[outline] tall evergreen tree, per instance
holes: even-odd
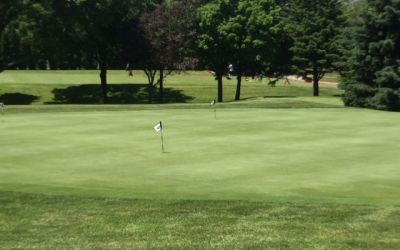
[[[400,86],[400,76],[399,72],[400,62],[400,1],[396,0],[367,0],[368,7],[362,15],[363,19],[363,24],[357,39],[359,49],[356,54],[354,68],[356,80],[371,86],[380,88],[385,87],[398,89]]]
[[[293,46],[290,48],[293,53],[293,63],[295,71],[298,75],[303,76],[312,75],[313,81],[313,92],[314,96],[319,96],[319,82],[326,73],[333,70],[335,63],[338,59],[338,47],[337,38],[343,23],[342,18],[342,2],[339,0],[290,0],[288,7],[288,19],[287,28],[293,41]]]
[[[366,4],[359,16],[361,21],[357,24],[358,27],[353,34],[354,40],[353,44],[354,48],[351,59],[348,62],[348,66],[351,70],[346,79],[346,83],[341,86],[346,90],[343,98],[346,105],[351,106],[369,107],[371,108],[393,110],[400,110],[400,99],[398,91],[400,87],[400,0],[366,0]]]

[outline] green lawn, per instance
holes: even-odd
[[[94,104],[99,102],[99,82],[98,71],[7,71],[0,74],[0,101],[10,104],[45,104],[49,103],[68,104]],[[207,103],[217,95],[216,81],[209,73],[201,71],[191,72],[176,74],[167,77],[165,85],[166,91],[166,102],[173,103],[185,102],[192,103]],[[108,78],[110,85],[110,97],[111,103],[147,103],[147,93],[145,88],[147,81],[145,75],[140,71],[135,71],[133,77],[129,77],[126,71],[108,71]],[[311,97],[312,93],[309,84],[297,84],[285,85],[281,82],[274,88],[268,86],[266,81],[262,82],[249,80],[243,82],[242,99],[251,99],[262,97],[276,98],[289,97]],[[224,101],[233,101],[236,88],[236,81],[224,79]],[[334,88],[321,88],[321,96],[337,98],[342,92]]]
[[[0,131],[0,244],[6,248],[25,248],[29,247],[52,248],[59,246],[70,248],[221,248],[225,249],[240,248],[360,248],[400,248],[400,158],[398,154],[400,137],[398,114],[366,110],[337,108],[291,109],[258,109],[269,98],[227,105],[218,110],[217,121],[208,105],[192,104],[177,109],[172,106],[149,106],[155,110],[142,110],[133,106],[110,106],[111,113],[93,106],[79,106],[67,113],[45,108],[13,107],[7,109]],[[159,120],[163,120],[165,127],[166,154],[160,153],[160,138],[151,127]],[[57,106],[63,112],[71,106]]]
[[[29,248],[50,249],[399,249],[399,231],[400,211],[399,207],[379,207],[368,205],[309,204],[233,201],[172,201],[150,200],[133,200],[106,198],[89,198],[65,196],[49,196],[36,194],[0,193],[0,241],[2,249],[25,249]]]
[[[314,98],[309,84],[279,84],[275,89],[259,82],[244,82],[242,102],[232,102],[236,82],[225,80],[224,90],[226,103],[217,104],[217,120],[209,103],[216,96],[216,83],[207,72],[194,72],[171,76],[166,81],[168,104],[146,104],[145,77],[140,71],[130,78],[124,71],[109,71],[111,105],[98,105],[98,71],[8,71],[0,74],[0,102],[6,100],[6,107],[0,121],[0,249],[122,249],[400,249],[400,158],[398,154],[400,137],[400,116],[396,113],[344,108],[338,96],[342,93],[334,88],[321,88],[322,97]],[[160,120],[164,121],[165,154],[161,153],[160,138],[151,127]]]
[[[214,120],[212,109],[194,109],[139,111],[44,113],[22,113],[5,115],[0,135],[1,190],[55,194],[96,195],[129,198],[162,199],[237,200],[278,200],[385,204],[400,204],[400,190],[399,173],[400,159],[397,155],[400,136],[398,114],[354,109],[227,109],[218,110],[218,120]],[[151,127],[159,120],[164,120],[167,154],[160,154],[160,139]]]

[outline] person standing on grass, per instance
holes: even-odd
[[[234,68],[233,64],[229,64],[228,69],[228,74],[227,79],[231,79],[231,78],[234,73]]]

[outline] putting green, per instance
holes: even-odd
[[[171,110],[50,113],[28,113],[6,114],[0,130],[0,191],[11,191],[56,194],[154,199],[235,200],[249,200],[295,202],[333,202],[396,205],[400,204],[400,118],[399,114],[355,109],[226,109],[218,111],[218,119],[214,119],[212,110],[206,109]],[[160,137],[151,127],[159,120],[163,120],[166,154],[161,154]]]

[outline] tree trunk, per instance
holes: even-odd
[[[108,103],[108,97],[107,92],[108,94],[107,77],[107,67],[106,63],[102,62],[101,64],[100,62],[100,70],[101,88],[101,103],[105,104]]]
[[[313,74],[313,96],[319,96],[319,77],[318,73],[316,69],[314,69]]]
[[[159,102],[162,103],[163,103],[163,91],[164,75],[164,69],[160,69],[160,80],[159,85],[160,83],[159,88]]]
[[[216,75],[218,83],[218,102],[223,102],[223,76],[222,72],[216,72]]]
[[[155,76],[157,72],[157,70],[153,70],[152,68],[146,68],[148,69],[144,69],[144,73],[145,73],[148,79],[148,102],[151,104],[153,102],[153,98],[154,82]]]
[[[148,101],[150,104],[153,102],[153,98],[154,82],[154,77],[151,75],[150,75],[148,87],[149,98]]]
[[[241,71],[238,66],[237,77],[237,85],[235,97],[235,101],[239,101],[240,100],[241,90],[242,75],[242,71]]]

